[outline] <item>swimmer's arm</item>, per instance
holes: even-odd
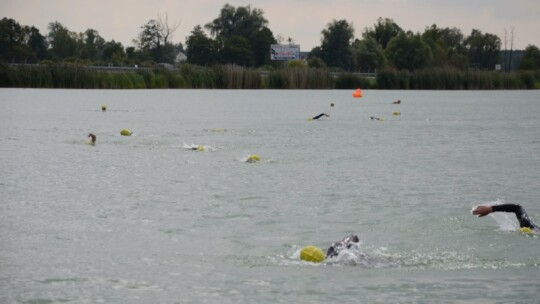
[[[500,204],[502,205],[484,206],[477,206],[472,212],[473,214],[478,216],[481,217],[485,216],[493,212],[502,212],[521,213],[522,209],[521,205],[515,204]]]
[[[498,205],[492,206],[493,210],[493,212],[510,212],[515,213],[517,220],[519,221],[520,227],[525,227],[532,228],[537,226],[529,219],[529,218],[524,209],[521,205],[517,204],[501,204],[503,205]]]
[[[484,206],[479,206],[475,208],[472,212],[473,214],[479,216],[477,217],[482,217],[492,212],[506,212],[515,213],[516,217],[520,224],[520,227],[533,227],[535,226],[529,218],[522,206],[518,204],[500,204],[502,205]]]
[[[506,212],[519,213],[522,209],[522,207],[520,205],[516,204],[500,204],[502,205],[497,205],[491,206],[492,208],[492,212]]]

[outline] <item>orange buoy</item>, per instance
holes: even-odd
[[[362,93],[360,89],[359,88],[351,95],[355,98],[360,98],[362,97]]]

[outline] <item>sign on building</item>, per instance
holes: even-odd
[[[296,60],[300,59],[300,46],[298,45],[284,45],[275,44],[271,45],[271,51],[270,56],[271,60]]]

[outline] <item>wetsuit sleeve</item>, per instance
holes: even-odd
[[[522,206],[518,204],[504,204],[500,205],[496,205],[492,206],[493,213],[494,212],[508,212],[515,213],[516,216],[520,224],[520,227],[523,227],[534,228],[535,224],[532,223]]]

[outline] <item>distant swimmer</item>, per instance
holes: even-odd
[[[382,119],[377,117],[371,116],[370,119],[372,120],[376,120],[381,121]]]
[[[329,117],[329,115],[325,113],[322,113],[312,118],[314,120],[316,120],[324,116],[327,117]]]
[[[331,103],[330,106],[333,107],[334,107],[334,103]]]
[[[91,145],[95,145],[96,143],[96,135],[92,133],[89,133],[88,136],[89,137],[91,138],[91,142],[90,143]]]
[[[533,232],[540,235],[540,227],[531,221],[524,209],[521,205],[517,204],[501,204],[491,206],[485,205],[477,206],[472,212],[473,215],[477,215],[479,217],[483,217],[493,212],[510,212],[515,214],[518,221],[520,225],[520,231],[525,232]]]
[[[399,100],[394,101],[393,104],[401,104],[401,100],[397,99]]]

